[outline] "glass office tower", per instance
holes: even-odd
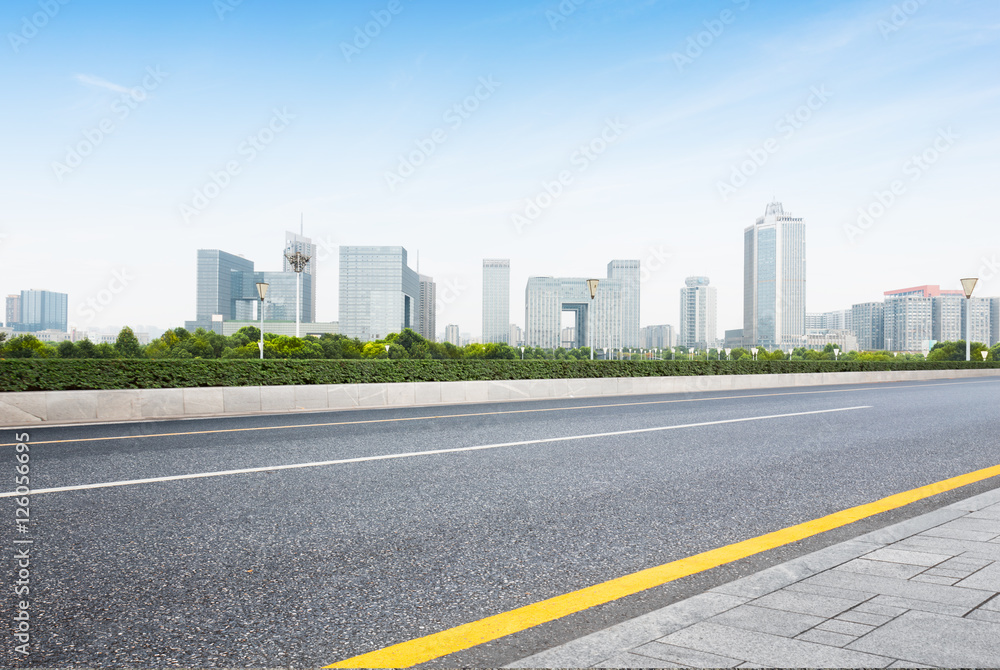
[[[420,332],[419,295],[419,275],[407,266],[407,251],[402,246],[340,246],[339,322],[342,334],[365,341],[374,341],[407,328]]]
[[[509,312],[510,292],[510,259],[483,259],[482,343],[504,343],[509,344],[510,326]]]

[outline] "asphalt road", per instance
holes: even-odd
[[[0,497],[4,631],[14,611],[12,541],[31,536],[31,653],[27,660],[15,653],[12,635],[3,643],[2,663],[7,666],[168,667],[315,667],[384,647],[961,474],[1000,463],[1000,380],[989,379],[510,403],[33,429],[0,432],[0,491],[13,491],[16,432],[30,434],[31,516],[29,535],[14,532],[14,498]],[[804,544],[600,608],[441,660],[442,665],[501,665],[815,547]],[[482,449],[46,493],[42,489],[512,443],[526,443]],[[899,517],[885,514],[885,519],[851,526],[819,542],[843,539]],[[926,502],[920,510],[1000,484],[992,481]],[[604,433],[707,424],[613,435]]]

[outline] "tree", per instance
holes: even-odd
[[[142,348],[134,333],[130,327],[126,326],[122,328],[117,337],[114,347],[115,352],[119,358],[131,359],[140,358],[142,355]]]
[[[71,340],[65,340],[57,346],[57,350],[59,358],[64,358],[68,359],[77,357],[77,351],[76,346]]]
[[[741,347],[736,348],[732,349],[729,355],[729,360],[741,360],[745,356],[752,359],[750,352],[746,349]]]
[[[498,343],[489,343],[484,346],[484,358],[489,359],[496,359],[513,360],[518,357],[513,348],[506,344]]]
[[[95,344],[86,338],[76,343],[76,353],[79,358],[90,359],[98,357]]]
[[[32,334],[28,333],[13,338],[3,347],[3,352],[6,357],[15,358],[43,358],[48,357],[49,352],[45,345]]]

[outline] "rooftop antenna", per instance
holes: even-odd
[[[300,236],[304,236],[304,213],[300,213]]]
[[[416,253],[416,271],[419,276],[419,248]]]

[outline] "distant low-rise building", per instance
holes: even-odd
[[[665,349],[677,346],[676,337],[673,326],[666,324],[642,327],[641,334],[642,347],[649,349]]]

